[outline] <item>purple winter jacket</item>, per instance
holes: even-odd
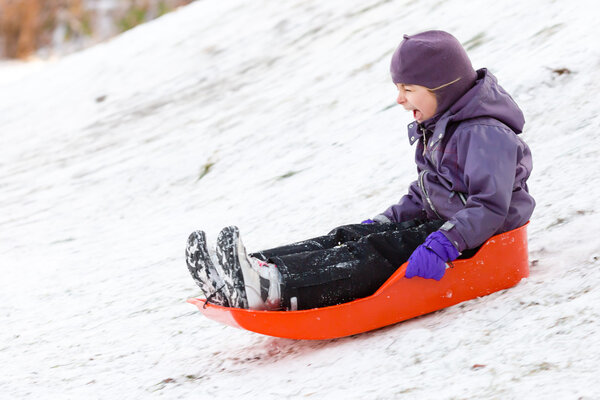
[[[485,69],[480,69],[474,86],[469,90],[432,124],[427,121],[420,125],[416,121],[408,125],[408,134],[411,145],[418,141],[415,159],[419,178],[410,185],[408,193],[383,213],[373,218],[379,222],[400,222],[416,218],[443,219],[447,220],[441,230],[460,251],[479,246],[492,236],[524,225],[529,219],[535,206],[535,201],[528,191],[526,182],[532,170],[532,159],[529,147],[516,135],[523,131],[524,115],[512,98],[497,82],[496,78]]]

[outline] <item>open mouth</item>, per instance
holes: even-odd
[[[421,112],[421,111],[414,109],[413,111],[413,115],[414,119],[420,122],[423,115]]]

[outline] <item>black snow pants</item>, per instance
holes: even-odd
[[[276,265],[282,275],[282,304],[285,309],[307,309],[339,304],[371,295],[402,265],[429,234],[439,229],[445,221],[414,220],[401,223],[377,224],[354,224],[337,227],[327,235],[251,254],[253,256]]]

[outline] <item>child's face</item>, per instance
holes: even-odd
[[[423,86],[418,85],[400,84],[396,84],[399,91],[397,103],[403,106],[405,110],[412,111],[414,119],[420,123],[434,116],[437,108],[437,100],[434,94],[430,90]]]

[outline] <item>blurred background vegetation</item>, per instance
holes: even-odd
[[[34,55],[42,57],[72,52],[109,38],[145,22],[158,17],[195,0],[0,0],[0,58],[12,58],[27,59]]]

